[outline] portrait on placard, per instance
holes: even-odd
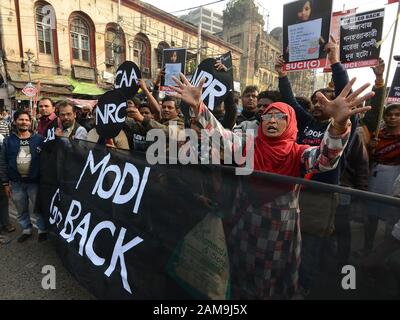
[[[165,70],[165,76],[162,83],[162,87],[171,87],[176,86],[176,83],[172,80],[172,76],[173,77],[179,78],[180,73],[185,73],[186,57],[187,53],[186,49],[180,48],[173,48],[169,49],[163,49],[163,67]]]
[[[326,62],[326,53],[323,49],[329,40],[329,36],[332,8],[332,0],[322,1],[310,0],[290,2],[284,6],[283,12],[283,50],[284,58],[287,64],[294,63],[285,70],[295,70],[319,68],[324,67]],[[302,63],[307,61],[314,61],[314,63]]]

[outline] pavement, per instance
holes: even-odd
[[[18,243],[17,239],[21,233],[16,218],[15,210],[10,207],[10,215],[12,223],[17,228],[15,232],[3,235],[10,237],[11,242],[0,246],[0,300],[92,300],[96,298],[92,295],[75,280],[63,266],[61,260],[56,252],[51,239],[38,244],[36,228],[32,237],[23,243]],[[331,256],[327,254],[324,265],[315,282],[315,286],[306,299],[328,300],[335,299],[399,299],[396,284],[391,277],[384,275],[379,279],[370,279],[366,274],[357,271],[357,290],[342,290],[341,281],[344,275],[336,268]],[[42,286],[42,281],[46,274],[42,273],[42,268],[47,265],[54,266],[56,273],[56,288],[45,290]],[[361,243],[357,239],[362,237],[362,229],[360,225],[355,225],[351,228],[355,231],[353,243]],[[353,252],[358,249],[359,245],[353,248]]]
[[[18,243],[17,239],[22,231],[16,222],[15,211],[11,208],[10,213],[11,221],[17,229],[14,233],[3,234],[11,239],[10,244],[0,245],[0,264],[1,268],[0,277],[0,300],[91,300],[96,299],[76,281],[63,266],[61,261],[56,252],[51,240],[38,243],[37,238],[37,230],[35,229],[33,236],[23,243]],[[54,266],[56,277],[56,288],[45,290],[42,286],[42,280],[48,273],[42,273],[42,268],[47,265]]]

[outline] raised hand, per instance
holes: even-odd
[[[139,112],[138,108],[134,107],[129,107],[127,111],[129,113],[129,117],[130,117],[136,121],[142,123],[144,119],[144,116]]]
[[[334,35],[330,35],[330,41],[326,44],[324,49],[327,53],[327,56],[330,63],[332,65],[336,63],[340,62],[339,57],[338,50],[338,46],[337,42],[333,36]]]
[[[148,91],[148,89],[146,83],[143,79],[139,79],[138,82],[140,88],[144,91]]]
[[[206,80],[205,78],[201,79],[197,87],[192,86],[185,76],[180,72],[180,76],[183,82],[183,84],[180,80],[173,76],[172,78],[174,82],[179,86],[177,87],[171,87],[175,92],[170,95],[177,97],[175,98],[181,99],[185,103],[197,114],[198,114],[200,106],[202,101],[201,98],[203,86]]]
[[[156,80],[154,81],[153,82],[154,87],[160,86],[161,82],[163,76],[165,76],[165,69],[158,69]]]
[[[371,67],[371,68],[375,75],[377,81],[378,80],[382,80],[383,82],[383,76],[385,69],[385,63],[383,59],[381,58],[379,58],[377,66]]]
[[[217,71],[223,71],[227,72],[228,70],[228,69],[221,61],[217,61],[215,65],[213,66],[215,67]]]
[[[286,76],[286,72],[282,70],[285,63],[285,60],[283,59],[283,55],[280,56],[278,56],[275,61],[275,71],[278,73],[279,77],[284,77]]]
[[[341,127],[346,128],[347,123],[350,117],[356,114],[365,112],[371,109],[371,107],[363,107],[357,108],[357,106],[374,96],[375,92],[369,92],[361,97],[360,94],[370,85],[369,83],[365,84],[350,94],[352,87],[356,80],[354,77],[346,86],[342,91],[338,97],[331,101],[326,98],[322,93],[318,92],[316,96],[320,104],[322,109],[333,118],[335,123]]]

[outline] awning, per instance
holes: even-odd
[[[54,94],[48,93],[50,94],[44,94],[40,95],[40,99],[44,97],[52,99],[52,101],[55,101],[66,100],[70,97],[66,96],[62,96]],[[20,91],[16,91],[15,95],[15,99],[23,101],[24,100],[29,101],[30,99],[29,97],[24,94]]]
[[[97,85],[98,84],[75,80],[68,76],[54,75],[32,73],[31,80],[34,85],[40,81],[40,90],[41,92],[39,96],[48,96],[53,98],[66,96],[70,97],[73,95],[78,95],[99,96],[103,94],[107,91]],[[10,79],[10,83],[20,90],[24,88],[29,81],[28,73],[15,71],[7,71]],[[20,93],[21,94],[16,94],[16,98],[20,100],[29,100],[29,98]]]
[[[40,93],[46,92],[47,93],[53,93],[63,95],[71,95],[72,92],[71,91],[72,88],[68,87],[60,87],[48,85],[41,85],[40,88]],[[11,81],[10,83],[17,89],[23,89],[26,85],[26,83],[15,82]]]
[[[66,76],[58,75],[53,75],[38,73],[32,73],[31,76],[32,83],[36,84],[39,80],[41,83],[41,85],[46,85],[44,84],[55,86],[71,86],[70,77]],[[25,84],[29,82],[29,76],[27,72],[12,71],[8,70],[7,72],[11,81],[16,82],[24,83]]]
[[[93,96],[99,96],[105,93],[106,91],[98,87],[96,84],[74,80],[75,79],[70,79],[73,89],[72,94],[90,95]]]

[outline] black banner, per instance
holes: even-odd
[[[202,98],[205,104],[210,110],[214,110],[217,105],[224,101],[226,96],[233,88],[233,80],[232,59],[231,52],[228,52],[217,59],[209,58],[202,61],[198,67],[191,81],[191,83],[196,87],[202,78],[206,78],[203,88]],[[215,67],[217,61],[222,62],[227,69],[218,71]]]
[[[355,190],[271,174],[255,172],[250,176],[236,176],[234,168],[217,166],[193,165],[149,165],[144,154],[104,148],[90,143],[57,138],[52,151],[44,150],[41,155],[40,209],[47,217],[57,250],[65,266],[79,282],[99,299],[187,299],[198,298],[221,299],[244,299],[289,298],[289,284],[294,284],[297,262],[288,254],[300,245],[298,226],[301,224],[302,244],[302,263],[310,267],[310,257],[315,256],[306,245],[306,239],[312,235],[318,238],[332,236],[332,215],[340,220],[334,234],[349,245],[348,235],[352,235],[351,264],[357,271],[357,282],[353,282],[344,264],[341,272],[337,270],[338,262],[334,254],[329,257],[327,268],[317,277],[312,291],[315,298],[362,298],[393,297],[393,288],[379,281],[371,287],[355,253],[362,245],[361,224],[365,216],[378,215],[388,223],[399,219],[399,200],[385,196],[379,196]],[[298,192],[303,184],[300,194],[301,216],[293,205],[281,214],[279,210],[290,191]],[[285,261],[286,274],[268,274],[270,260]],[[275,291],[259,291],[256,286],[269,286],[270,276],[276,280],[273,284]],[[382,243],[382,234],[378,232],[378,237],[377,244]],[[383,265],[384,260],[380,259],[378,265]],[[347,290],[354,285],[357,290]],[[320,266],[318,260],[312,266]],[[327,254],[325,249],[321,257]]]
[[[377,65],[380,53],[380,47],[379,43],[382,38],[384,15],[384,9],[379,9],[350,16],[342,17],[340,23],[340,59],[347,69],[352,68],[357,68]]]
[[[387,100],[388,103],[400,103],[400,63],[398,63],[394,76],[392,83]]]

